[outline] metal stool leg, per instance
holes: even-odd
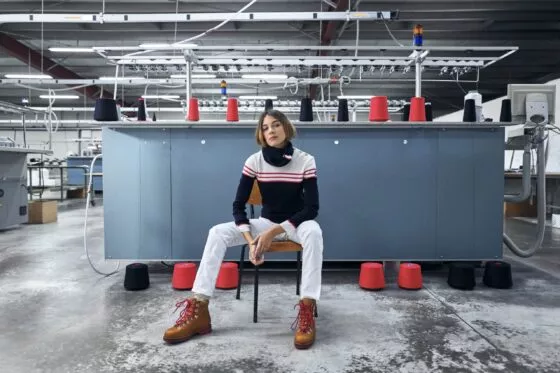
[[[245,249],[247,245],[243,245],[241,251],[240,261],[239,265],[238,274],[238,284],[236,296],[236,299],[240,300],[240,291],[242,282],[242,278],[244,266],[244,257]]]
[[[258,293],[259,275],[259,271],[258,266],[255,266],[255,270],[254,289],[254,304],[253,323],[257,323],[258,302]]]
[[[300,294],[300,290],[301,274],[301,251],[298,251],[297,254],[297,276],[296,293],[299,297]]]

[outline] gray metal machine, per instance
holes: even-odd
[[[28,154],[52,154],[52,150],[32,149],[28,148],[25,139],[25,113],[36,113],[33,110],[8,103],[0,102],[0,112],[6,112],[14,114],[21,114],[24,132],[24,145],[17,145],[12,139],[4,137],[0,139],[0,229],[4,229],[9,227],[28,222],[27,168],[27,158]]]

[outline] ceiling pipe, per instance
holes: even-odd
[[[385,19],[390,19],[395,12],[387,11],[347,12],[348,0],[342,0],[337,3],[346,3],[346,6],[337,6],[336,11],[318,12],[280,12],[218,13],[154,13],[150,14],[130,13],[117,14],[105,13],[54,13],[50,14],[32,13],[4,14],[0,15],[0,24],[9,23],[63,23],[86,24],[129,23],[170,23],[215,22],[228,20],[238,22],[267,22],[276,21],[280,22],[295,21],[330,21],[360,20],[369,21],[375,21]]]
[[[6,53],[37,70],[56,78],[61,79],[83,79],[82,77],[67,68],[62,66],[32,49],[26,46],[17,40],[3,33],[0,33],[0,48],[4,50]],[[98,86],[90,86],[88,87],[75,89],[78,93],[83,94],[92,99],[98,99],[101,90]],[[103,97],[109,97],[113,95],[109,92],[103,89]],[[23,83],[26,81],[21,81],[19,82]]]

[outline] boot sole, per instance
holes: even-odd
[[[211,333],[212,329],[210,328],[208,328],[208,329],[200,331],[189,336],[182,338],[175,339],[163,338],[164,341],[169,344],[176,344],[188,341],[190,339],[198,335],[203,335]]]
[[[296,349],[305,350],[303,349],[308,349],[312,346],[314,342],[312,342],[308,344],[300,344],[294,343],[294,344],[296,348]]]

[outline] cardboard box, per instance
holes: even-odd
[[[515,217],[537,217],[537,210],[536,201],[533,201],[531,197],[530,199],[521,203],[516,203],[504,202],[504,215],[506,218]]]
[[[57,200],[34,200],[28,202],[28,222],[31,224],[42,224],[56,222],[57,220]]]
[[[68,189],[67,192],[67,198],[70,199],[81,199],[86,198],[86,189],[84,188],[76,188],[74,189]]]

